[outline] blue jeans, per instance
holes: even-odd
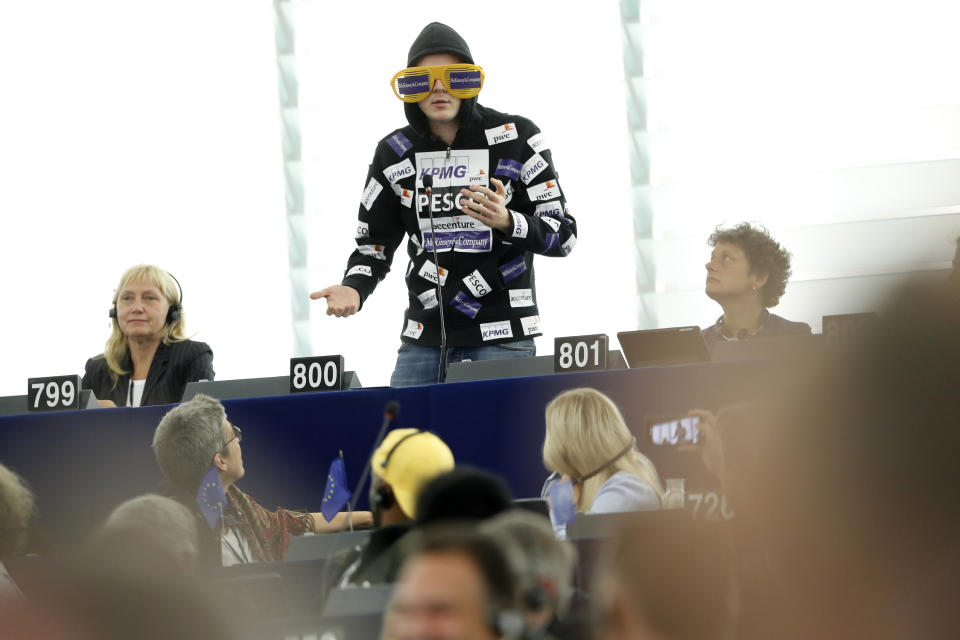
[[[395,387],[424,385],[437,383],[440,354],[440,348],[403,343],[399,349],[396,364],[390,380],[390,386]],[[506,343],[474,347],[453,347],[447,349],[447,364],[461,362],[532,357],[536,355],[536,348],[532,337],[522,340]]]

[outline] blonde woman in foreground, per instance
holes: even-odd
[[[546,432],[543,448],[543,462],[552,473],[544,488],[544,495],[550,483],[558,479],[572,482],[574,510],[579,513],[610,513],[661,509],[662,489],[654,464],[637,449],[636,442],[617,407],[607,396],[592,388],[577,388],[561,393],[548,404],[545,411]]]

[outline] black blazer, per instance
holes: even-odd
[[[213,352],[206,343],[185,340],[168,345],[160,344],[151,363],[141,399],[141,406],[180,403],[187,383],[202,380],[213,380],[215,374],[212,366]],[[130,374],[120,375],[115,387],[110,370],[102,354],[87,360],[81,388],[92,390],[99,400],[110,399],[118,406],[126,406],[130,379]],[[128,355],[123,368],[133,370]]]

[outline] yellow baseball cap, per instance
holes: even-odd
[[[424,484],[438,475],[452,470],[455,464],[453,455],[448,446],[437,436],[431,432],[410,428],[390,430],[372,456],[371,463],[372,471],[392,488],[395,499],[405,514],[411,518],[415,516],[418,496]]]

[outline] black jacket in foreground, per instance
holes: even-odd
[[[379,142],[368,172],[360,206],[356,240],[358,246],[349,259],[342,283],[359,291],[361,304],[388,272],[400,242],[406,237],[408,262],[405,271],[409,302],[401,329],[403,342],[432,346],[440,345],[440,326],[433,247],[435,237],[449,347],[490,345],[541,335],[533,268],[533,254],[565,257],[575,246],[577,227],[563,196],[548,142],[531,120],[480,106],[474,97],[461,103],[459,130],[451,146],[429,133],[424,116],[416,104],[405,105],[410,126],[394,131]],[[493,188],[491,177],[504,182],[513,226],[507,233],[495,230],[460,211],[460,189],[476,184]],[[422,177],[433,176],[432,198],[427,196]]]
[[[167,345],[160,344],[151,363],[141,399],[141,406],[180,403],[187,383],[202,380],[213,380],[215,375],[212,364],[213,354],[207,343],[184,340]],[[99,400],[110,399],[118,406],[127,406],[130,374],[120,375],[116,386],[103,354],[87,359],[81,388],[90,389]],[[128,353],[124,368],[132,372],[133,366]]]

